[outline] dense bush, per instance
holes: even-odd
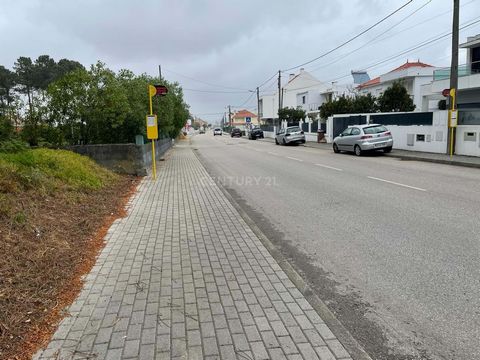
[[[56,147],[69,144],[121,143],[134,142],[136,135],[145,135],[145,116],[149,110],[148,85],[160,83],[167,86],[169,90],[168,94],[161,98],[154,98],[153,108],[159,119],[159,133],[171,137],[176,137],[189,116],[188,107],[184,101],[181,87],[177,84],[143,74],[138,76],[128,70],[122,70],[116,73],[107,68],[105,64],[99,62],[86,69],[77,62],[65,59],[56,62],[45,54],[33,62],[30,58],[20,57],[15,64],[13,72],[0,65],[0,140],[13,137],[13,122],[21,130],[20,137],[33,146]]]

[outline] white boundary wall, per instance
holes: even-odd
[[[458,125],[456,132],[456,137],[455,154],[459,155],[480,156],[480,125]]]
[[[447,149],[447,131],[448,111],[433,111],[433,125],[412,125],[406,126],[390,125],[386,125],[391,132],[394,140],[394,149],[410,150],[415,151],[438,153],[446,153]],[[327,121],[327,131],[326,138],[329,143],[333,142],[332,133],[333,135],[333,117],[329,117]],[[370,122],[370,114],[341,114],[334,117],[348,117],[354,115],[363,115],[367,117],[367,122]],[[402,114],[401,113],[375,113],[375,115],[380,114]]]

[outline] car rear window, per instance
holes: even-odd
[[[298,127],[294,127],[290,128],[287,128],[287,132],[289,133],[298,132],[300,131],[300,128]]]
[[[364,133],[367,134],[375,134],[385,132],[389,130],[384,126],[382,125],[378,126],[367,127],[363,128]]]

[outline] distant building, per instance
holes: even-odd
[[[236,112],[232,115],[231,120],[231,126],[241,129],[243,132],[249,126],[256,126],[259,124],[257,115],[249,111],[244,109]]]
[[[326,83],[322,82],[306,71],[302,67],[298,74],[289,74],[288,82],[282,87],[282,107],[299,108],[305,110],[309,119],[319,119],[319,108],[323,103],[350,92],[352,87],[344,85],[338,85],[335,83]],[[260,97],[259,112],[262,122],[272,124],[274,119],[278,119],[278,108],[279,104],[278,91],[271,95],[264,95]]]
[[[412,98],[413,102],[416,106],[415,111],[422,111],[422,94],[421,87],[426,84],[429,84],[433,79],[433,74],[436,68],[431,65],[420,62],[421,61],[411,62],[407,61],[407,62],[389,72],[367,81],[357,86],[358,93],[364,95],[369,93],[377,97],[381,94],[396,81],[401,81],[406,88],[408,93]]]

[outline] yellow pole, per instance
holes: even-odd
[[[152,167],[153,179],[156,180],[156,165],[155,152],[155,148],[154,139],[151,140],[152,148]],[[150,115],[153,115],[152,96],[149,92],[149,99]]]
[[[150,115],[153,115],[153,110],[152,101],[152,97],[149,93],[149,103]]]
[[[155,181],[156,179],[156,165],[155,152],[155,148],[154,139],[151,140],[152,144],[152,163],[153,177]]]
[[[450,129],[450,157],[453,157],[453,142],[454,130],[452,126]]]

